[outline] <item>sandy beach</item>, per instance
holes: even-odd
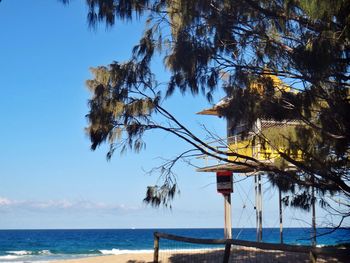
[[[77,259],[58,261],[51,262],[54,263],[106,263],[144,263],[153,262],[153,253],[129,253],[131,254],[111,255],[106,255],[102,256],[92,257]]]
[[[268,251],[252,249],[248,250],[244,249],[242,250],[232,250],[230,258],[230,262],[276,262],[285,263],[290,262],[294,263],[299,262],[309,262],[309,255],[304,253],[296,253],[276,251]],[[173,252],[166,251],[159,254],[159,262],[164,263],[174,263],[197,262],[213,263],[222,262],[223,250],[211,250],[213,251],[195,252],[171,251]],[[70,260],[56,261],[52,263],[149,263],[153,262],[153,253],[132,253],[117,255],[109,255]],[[346,259],[336,258],[331,258],[318,258],[317,262],[321,263],[326,262],[347,262]]]

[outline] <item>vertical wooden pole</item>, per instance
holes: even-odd
[[[258,187],[258,182],[257,175],[254,176],[255,190],[255,202],[256,218],[256,239],[258,243],[259,241],[259,210]]]
[[[227,194],[223,194],[224,198],[224,237],[227,239],[231,239],[232,237],[232,230],[231,211],[231,194],[229,193],[225,193]]]
[[[313,253],[313,251],[310,251],[309,254],[310,263],[316,263],[317,262],[317,258],[316,254]]]
[[[159,238],[156,232],[154,234],[154,254],[153,261],[154,263],[158,263],[159,257]]]
[[[225,246],[224,254],[223,263],[228,263],[229,261],[231,249],[231,245],[230,243],[226,243]]]
[[[312,246],[316,246],[316,220],[315,203],[315,197],[314,180],[314,176],[312,176],[312,235]]]
[[[262,240],[262,191],[261,180],[261,176],[259,173],[258,178],[258,185],[259,201],[259,242],[263,241]]]
[[[283,223],[282,206],[282,196],[280,188],[279,191],[279,213],[280,229],[280,243],[283,244]]]

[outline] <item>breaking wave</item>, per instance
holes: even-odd
[[[154,251],[152,250],[130,250],[116,249],[114,248],[110,250],[99,250],[100,253],[106,255],[118,255],[122,254],[137,253],[150,253]]]

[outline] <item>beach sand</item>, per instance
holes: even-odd
[[[94,257],[90,257],[78,259],[67,260],[59,261],[55,261],[51,263],[144,263],[153,262],[153,253],[129,253],[131,254],[111,255],[106,255]]]
[[[285,263],[290,262],[294,263],[299,262],[310,262],[308,254],[302,253],[296,253],[276,251],[267,251],[252,249],[248,250],[244,249],[232,250],[230,258],[230,262],[276,262]],[[223,250],[212,250],[210,251],[206,251],[200,252],[196,251],[192,252],[175,251],[161,252],[159,256],[159,262],[164,263],[174,263],[197,262],[213,263],[222,262]],[[109,255],[94,257],[70,260],[58,261],[52,263],[149,263],[153,262],[153,253],[135,253],[116,255]],[[334,258],[318,258],[317,262],[321,263],[324,262],[347,262],[346,259]]]

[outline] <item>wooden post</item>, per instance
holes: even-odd
[[[258,184],[257,177],[255,174],[254,178],[255,188],[255,202],[256,218],[256,241],[259,242],[259,228],[258,230],[259,222],[259,214],[258,197]]]
[[[312,240],[312,245],[313,247],[316,246],[316,234],[317,236],[316,229],[316,220],[315,203],[315,197],[314,180],[314,175],[312,178],[312,210],[312,232],[311,236]]]
[[[223,263],[228,263],[229,261],[231,249],[231,245],[230,243],[226,243],[225,245],[225,249],[224,254]]]
[[[154,263],[158,263],[159,257],[159,238],[156,232],[154,234],[154,256],[153,261]]]
[[[310,263],[316,263],[317,261],[317,257],[315,253],[313,253],[312,249],[309,253],[309,255]]]
[[[231,211],[231,192],[233,192],[233,175],[232,171],[226,170],[216,171],[217,187],[217,191],[223,195],[224,199],[224,238],[229,239],[233,238],[232,237],[232,232]]]
[[[280,229],[280,243],[283,244],[283,222],[282,207],[282,196],[280,188],[279,191],[279,213]]]
[[[262,240],[262,192],[261,179],[261,175],[259,174],[257,175],[255,175],[255,199],[256,219],[256,224],[257,232],[256,234],[257,238],[257,242],[261,242]]]
[[[258,195],[259,201],[258,199],[259,207],[259,242],[263,241],[262,240],[262,197],[261,180],[261,176],[259,173],[258,178]]]
[[[225,239],[231,239],[232,237],[232,231],[231,212],[231,194],[229,193],[225,193],[227,194],[223,194],[224,198],[224,235]]]
[[[256,219],[256,224],[257,232],[256,234],[257,238],[257,242],[261,242],[262,240],[262,192],[261,179],[261,175],[259,174],[257,175],[255,175],[255,199]]]

